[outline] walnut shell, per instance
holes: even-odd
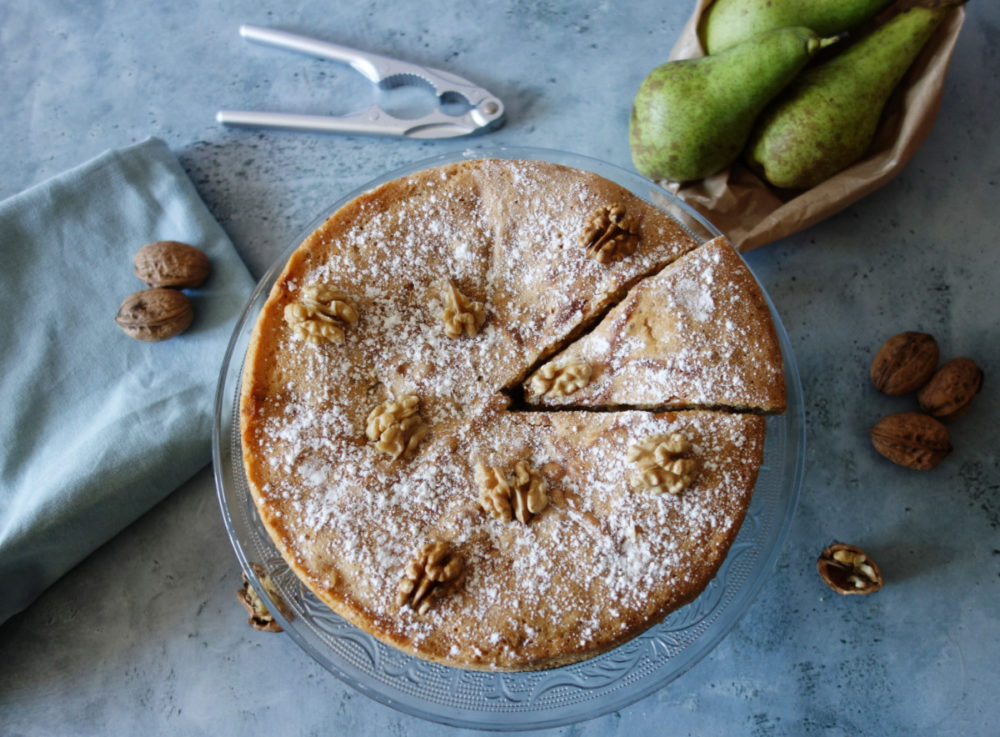
[[[836,592],[843,595],[867,595],[875,592],[882,588],[884,581],[880,568],[858,547],[841,543],[836,543],[825,549],[817,560],[818,573],[827,585]]]
[[[282,632],[283,628],[273,617],[257,592],[252,586],[247,576],[242,573],[243,587],[237,591],[237,598],[249,615],[248,624],[255,629],[266,632]],[[268,595],[275,599],[270,580],[262,568],[257,564],[251,563],[263,586]]]
[[[115,317],[116,324],[129,336],[140,341],[153,342],[165,340],[181,334],[191,325],[194,315],[192,303],[182,292],[174,289],[154,288],[133,293],[123,301]]]
[[[901,395],[917,390],[929,381],[937,366],[939,355],[939,348],[932,335],[912,331],[902,333],[889,338],[877,352],[870,369],[870,377],[872,382],[879,391],[891,395]]]
[[[206,255],[199,249],[185,243],[174,241],[158,241],[147,244],[137,252],[133,259],[135,275],[150,287],[195,288],[204,283],[211,271],[211,265]]]
[[[953,359],[944,364],[918,393],[919,406],[923,411],[945,422],[956,420],[967,412],[975,395],[980,391],[984,374],[972,359],[962,357]]]
[[[880,420],[870,431],[872,442],[876,450],[882,455],[898,465],[918,470],[929,470],[937,466],[952,449],[949,432],[943,424],[929,415],[914,412],[889,415]]]

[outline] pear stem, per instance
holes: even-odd
[[[810,38],[807,42],[806,51],[810,56],[823,49],[848,37],[848,32],[843,32],[834,36],[822,38]]]
[[[818,43],[818,48],[822,49],[846,39],[850,34],[845,31],[833,36],[820,39]]]

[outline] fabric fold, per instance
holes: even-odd
[[[234,324],[252,290],[254,282],[231,243],[164,142],[154,138],[109,152],[0,203],[0,246],[5,267],[0,270],[0,312],[6,320],[0,335],[0,444],[0,591],[0,623],[29,605],[45,588],[209,462],[214,394],[222,360]],[[184,335],[159,343],[143,343],[127,337],[113,322],[121,300],[146,286],[133,275],[132,257],[146,243],[158,240],[179,240],[203,249],[212,263],[212,274],[202,287],[187,292],[194,302],[195,321]]]

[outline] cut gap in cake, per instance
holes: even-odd
[[[773,414],[784,412],[786,402],[783,363],[776,330],[764,294],[741,258],[721,236],[688,253],[650,277],[640,281],[589,330],[535,370],[511,396],[514,405],[544,407],[630,407],[669,410],[681,408],[716,407],[737,411]]]

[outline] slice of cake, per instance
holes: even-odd
[[[523,386],[528,403],[547,406],[666,408],[717,407],[775,413],[785,410],[785,383],[780,348],[768,306],[759,285],[734,249],[720,236],[686,255],[655,275],[639,282],[590,333],[573,343],[533,373]]]

